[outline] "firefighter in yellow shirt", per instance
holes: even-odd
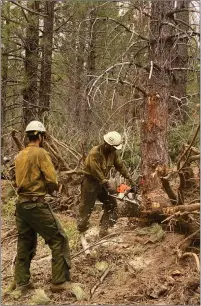
[[[16,205],[16,222],[18,233],[18,240],[13,289],[17,288],[22,291],[32,288],[30,281],[30,267],[31,261],[35,254],[37,242],[37,233],[42,236],[52,251],[52,278],[51,291],[58,292],[62,290],[69,289],[70,279],[70,253],[68,239],[60,223],[44,200],[44,197],[47,193],[52,194],[57,188],[58,184],[55,170],[48,153],[42,146],[45,135],[45,128],[41,122],[37,121],[31,121],[25,130],[30,142],[27,147],[18,154],[15,160],[16,182],[17,186],[18,198]]]
[[[86,158],[84,166],[84,176],[81,187],[81,204],[79,208],[78,228],[81,233],[86,231],[88,229],[89,225],[88,221],[92,212],[97,198],[103,203],[103,208],[104,212],[100,222],[100,227],[101,227],[99,235],[104,237],[107,233],[108,227],[114,225],[117,219],[117,206],[116,199],[107,194],[109,190],[110,192],[111,188],[108,180],[108,176],[110,169],[114,166],[121,174],[124,178],[128,179],[132,187],[134,183],[126,168],[117,151],[122,148],[122,139],[120,134],[115,131],[107,133],[104,137],[104,143],[98,146],[93,147]]]

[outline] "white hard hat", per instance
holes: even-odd
[[[108,133],[103,136],[105,137],[103,137],[106,143],[114,147],[118,150],[120,150],[122,147],[122,139],[121,135],[117,132],[115,131],[111,131],[113,132],[108,132]]]
[[[44,126],[41,122],[37,121],[32,121],[27,125],[26,130],[26,132],[32,131],[45,132],[46,132],[46,130]]]

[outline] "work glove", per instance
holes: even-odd
[[[130,176],[129,181],[129,182],[131,186],[131,188],[129,192],[131,192],[135,194],[138,192],[138,185],[136,184],[136,180],[135,182]]]
[[[134,193],[135,195],[137,193],[139,189],[137,185],[133,185],[130,190],[130,192]]]

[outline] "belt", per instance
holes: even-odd
[[[44,200],[44,196],[27,196],[19,195],[18,199],[18,203],[33,202],[43,202]]]

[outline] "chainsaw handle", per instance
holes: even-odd
[[[133,185],[129,191],[130,192],[132,192],[136,194],[138,191],[139,187],[136,185],[134,185],[134,187]]]

